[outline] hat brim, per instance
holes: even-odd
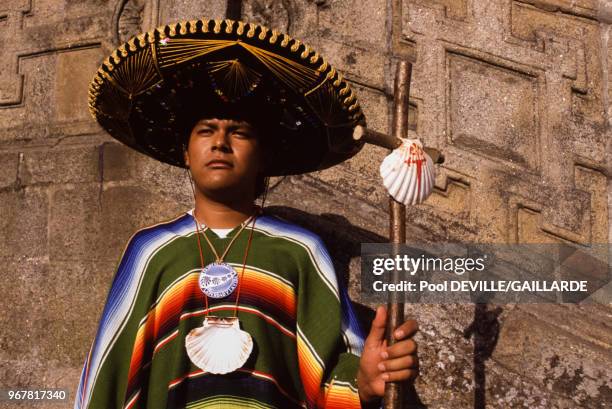
[[[239,115],[263,125],[262,137],[268,154],[264,169],[267,176],[298,174],[327,168],[350,158],[362,148],[363,142],[353,140],[352,131],[357,124],[365,125],[365,118],[350,87],[337,71],[306,45],[262,26],[229,20],[198,20],[164,26],[134,38],[115,51],[100,67],[90,87],[90,111],[99,123],[115,138],[138,151],[168,164],[184,167],[181,143],[197,119],[207,117]]]

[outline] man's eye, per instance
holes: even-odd
[[[208,134],[212,133],[212,129],[208,128],[202,128],[197,131],[198,134]]]
[[[247,131],[244,131],[238,130],[233,132],[234,135],[240,138],[249,138],[251,137],[251,133]]]

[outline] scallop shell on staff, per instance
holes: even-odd
[[[417,139],[403,139],[403,143],[389,154],[383,161],[380,166],[380,174],[383,180],[383,184],[391,196],[396,200],[406,205],[413,205],[421,203],[430,195],[433,189],[435,178],[435,169],[433,161],[423,149],[422,143]]]
[[[253,341],[249,333],[240,329],[238,318],[206,317],[203,325],[190,331],[185,340],[185,344],[188,355],[193,364],[206,372],[214,374],[225,374],[242,367],[250,355],[253,347]]]

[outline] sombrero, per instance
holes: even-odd
[[[89,89],[89,105],[91,114],[111,136],[134,149],[168,164],[184,167],[181,144],[194,120],[225,111],[243,115],[266,123],[265,132],[266,145],[273,153],[266,162],[266,176],[297,174],[328,168],[353,156],[362,148],[364,142],[352,140],[355,125],[365,125],[365,118],[353,92],[347,82],[322,56],[300,41],[260,25],[230,20],[192,20],[163,26],[135,37],[115,50],[103,63],[95,75]]]

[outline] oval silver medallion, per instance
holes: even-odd
[[[215,298],[223,298],[231,294],[236,289],[238,282],[238,274],[231,265],[222,262],[220,263],[212,263],[208,265],[200,272],[199,281],[199,285],[201,289],[208,297]]]

